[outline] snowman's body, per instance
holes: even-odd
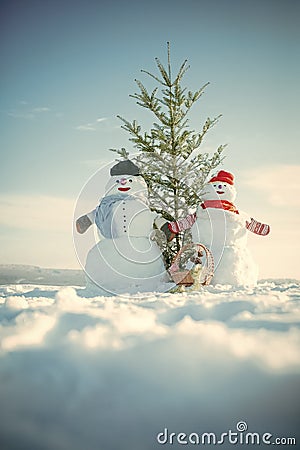
[[[150,238],[153,234],[153,223],[158,214],[151,212],[148,204],[146,183],[142,177],[122,175],[122,177],[112,176],[107,187],[107,194],[103,200],[106,205],[101,205],[88,215],[92,221],[94,219],[100,231],[100,240],[88,253],[85,269],[91,284],[105,291],[113,293],[132,293],[156,290],[166,274],[161,252],[157,244]]]
[[[214,257],[215,267],[215,273],[211,284],[252,285],[257,283],[258,270],[257,266],[254,262],[251,254],[247,247],[247,234],[246,221],[249,220],[248,216],[244,213],[236,211],[232,203],[236,197],[235,187],[227,183],[218,181],[208,183],[205,187],[202,195],[203,203],[198,206],[196,214],[196,220],[191,229],[194,243],[202,243],[210,249]],[[212,205],[220,205],[222,201],[229,206],[229,210],[219,207],[215,207]]]
[[[197,210],[197,217],[196,221],[192,227],[192,232],[193,242],[200,242],[209,248],[214,256],[215,268],[215,273],[211,283],[216,284],[247,285],[252,285],[256,284],[257,280],[258,271],[251,254],[247,247],[247,230],[245,226],[246,219],[246,215],[241,213],[238,215],[233,212],[210,208],[203,209],[200,205]]]

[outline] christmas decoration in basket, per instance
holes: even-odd
[[[169,273],[175,283],[179,286],[191,286],[195,287],[203,285],[209,285],[214,273],[214,260],[211,251],[204,245],[199,243],[195,244],[188,244],[182,247],[175,257],[169,270]],[[202,259],[205,254],[205,265],[202,264]]]

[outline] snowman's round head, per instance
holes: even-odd
[[[111,177],[106,186],[106,195],[129,195],[142,196],[147,197],[148,195],[147,185],[143,177],[139,175],[137,176],[129,175],[126,174],[122,175],[115,175]]]
[[[141,198],[148,198],[148,192],[146,183],[143,177],[141,176],[139,167],[135,165],[132,161],[128,160],[124,160],[119,162],[112,167],[110,171],[111,177],[109,181],[106,186],[106,195],[133,195],[137,196]]]
[[[202,200],[226,200],[230,202],[234,201],[236,197],[236,190],[234,186],[234,177],[230,172],[220,171],[217,175],[212,178],[208,183],[204,185],[201,195]]]

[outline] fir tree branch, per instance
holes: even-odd
[[[172,85],[171,79],[169,77],[164,67],[158,58],[155,58],[156,63],[159,70],[161,74],[163,79],[164,79],[165,83],[166,86],[171,87]]]

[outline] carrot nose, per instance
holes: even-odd
[[[127,183],[127,179],[126,178],[122,178],[121,177],[120,182],[121,185],[125,185]]]

